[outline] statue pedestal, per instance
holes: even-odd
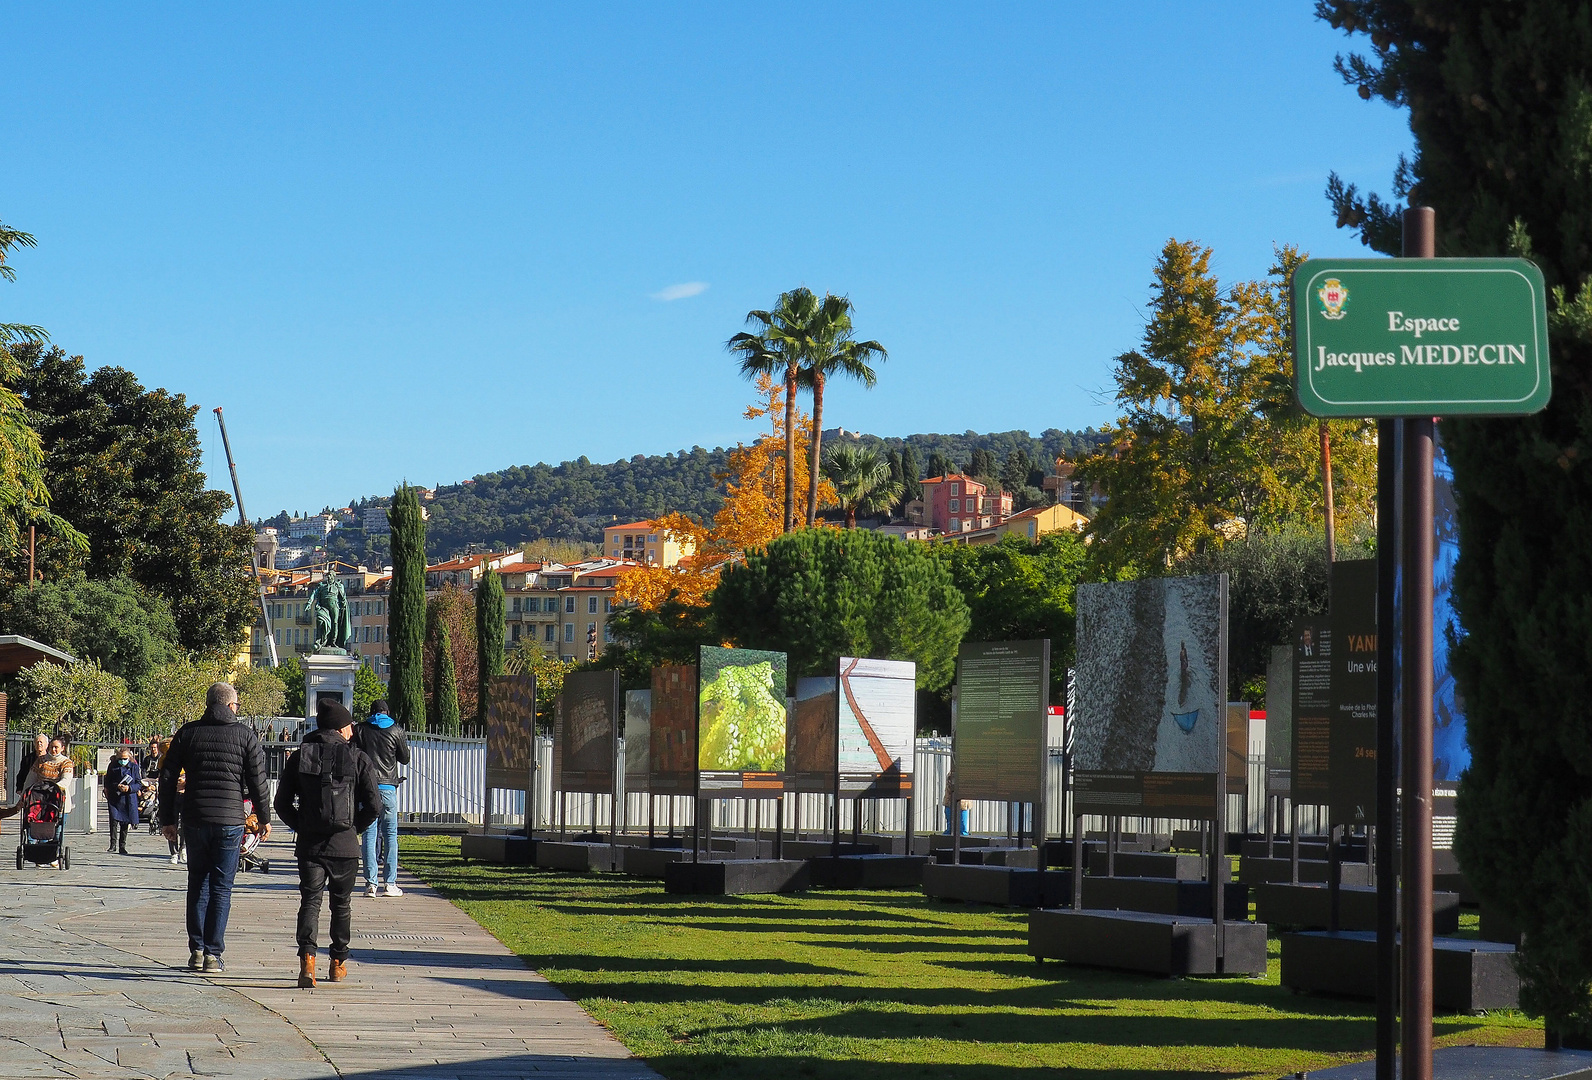
[[[317,703],[325,697],[337,700],[352,712],[355,680],[359,665],[359,659],[344,653],[312,653],[303,656],[300,660],[305,673],[305,699],[306,719],[310,728],[315,727]]]

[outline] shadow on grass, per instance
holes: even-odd
[[[943,1064],[939,1063],[864,1061],[792,1055],[757,1055],[755,1071],[760,1080],[946,1080],[1007,1080],[1012,1077],[1031,1077],[1046,1080],[1216,1080],[1247,1075],[1247,1069],[1234,1072],[1123,1068],[1088,1069],[1042,1065],[1028,1066],[1009,1064]],[[667,1078],[744,1076],[752,1057],[679,1054],[675,1055],[656,1055],[646,1060]]]

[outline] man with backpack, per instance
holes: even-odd
[[[371,759],[351,743],[354,718],[339,701],[323,700],[317,704],[317,729],[304,737],[300,748],[290,755],[283,767],[274,806],[279,817],[295,830],[295,853],[299,866],[301,902],[296,926],[300,963],[298,987],[313,988],[316,984],[317,936],[323,892],[330,892],[330,966],[327,981],[336,982],[345,978],[351,931],[351,904],[360,855],[358,835],[376,820],[381,800]]]
[[[369,719],[355,727],[354,744],[370,757],[374,766],[381,801],[377,823],[362,833],[363,857],[367,897],[395,897],[403,895],[396,883],[397,863],[397,787],[403,780],[397,766],[410,764],[411,755],[405,732],[388,713],[389,706],[385,699],[377,699],[372,705]]]

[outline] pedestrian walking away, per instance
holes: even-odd
[[[209,688],[204,716],[179,728],[162,762],[158,788],[158,804],[163,834],[170,843],[178,840],[177,824],[163,824],[180,821],[187,856],[188,874],[186,913],[190,970],[224,972],[225,936],[246,814],[243,800],[251,800],[264,838],[270,835],[270,810],[264,750],[252,726],[236,719],[237,693],[231,685],[220,681]],[[185,774],[186,782],[179,798],[178,777]]]
[[[109,853],[128,854],[127,839],[129,828],[139,825],[139,800],[144,778],[139,763],[134,759],[132,746],[123,746],[108,766],[103,781],[110,827]]]
[[[404,778],[398,771],[398,766],[410,764],[411,756],[405,730],[388,714],[389,704],[382,698],[372,703],[370,717],[355,728],[354,744],[371,758],[380,794],[380,812],[375,825],[362,831],[362,853],[367,897],[400,897],[403,891],[396,885],[397,865],[397,791]]]
[[[371,758],[353,744],[354,726],[352,715],[340,702],[325,699],[317,704],[317,727],[287,759],[280,774],[274,807],[279,818],[294,830],[300,881],[300,902],[296,931],[300,966],[297,984],[302,988],[316,987],[317,941],[323,893],[330,893],[330,962],[327,980],[335,983],[345,978],[351,932],[351,907],[360,854],[359,833],[371,830],[382,800]]]

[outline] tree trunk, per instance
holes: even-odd
[[[848,530],[856,528],[857,510],[857,505],[852,505],[846,509],[846,521]]]
[[[783,532],[789,532],[794,528],[795,514],[795,481],[794,474],[796,459],[796,412],[797,372],[795,366],[791,365],[787,369],[785,384],[786,465],[784,481],[785,502]]]
[[[1322,478],[1324,495],[1325,549],[1329,584],[1332,565],[1335,559],[1335,518],[1329,429],[1327,421],[1323,420],[1319,424],[1319,432]]]
[[[816,522],[817,497],[818,481],[820,473],[820,462],[824,383],[823,373],[815,371],[812,391],[814,404],[813,418],[814,430],[811,446],[809,477],[806,512],[806,526],[813,527]]]

